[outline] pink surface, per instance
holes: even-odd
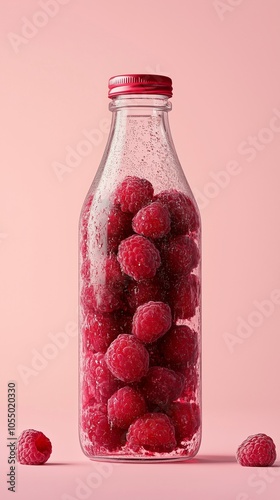
[[[67,494],[75,498],[154,498],[159,488],[162,498],[206,498],[244,500],[259,498],[274,500],[280,497],[279,467],[267,470],[243,468],[231,461],[239,443],[251,433],[264,432],[270,434],[280,450],[279,420],[280,405],[278,385],[280,297],[279,254],[280,111],[279,28],[280,4],[277,0],[174,1],[169,3],[143,1],[139,10],[129,0],[120,0],[117,5],[87,0],[16,0],[8,3],[0,0],[0,15],[2,72],[0,85],[1,129],[0,235],[1,329],[3,344],[1,351],[1,479],[7,474],[6,421],[6,385],[9,380],[17,380],[18,432],[30,426],[43,431],[52,440],[54,449],[49,465],[41,468],[17,466],[17,496],[21,499],[67,499]],[[85,459],[79,449],[77,427],[77,228],[80,207],[97,168],[106,143],[110,116],[107,106],[107,79],[123,72],[149,72],[172,76],[174,89],[173,108],[170,119],[174,141],[182,164],[201,209],[203,229],[203,441],[198,460],[188,464],[140,465],[113,464],[106,478],[99,472],[89,478],[98,485],[83,495],[75,490],[77,481],[86,479],[96,466]],[[0,495],[5,499],[11,496],[2,479]]]

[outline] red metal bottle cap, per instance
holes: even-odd
[[[114,76],[109,79],[108,87],[109,87],[108,97],[111,98],[121,95],[130,94],[154,94],[163,95],[168,97],[172,97],[172,81],[169,77],[160,75],[142,74],[126,74]]]

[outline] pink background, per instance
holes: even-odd
[[[5,486],[5,475],[8,471],[6,440],[6,385],[9,380],[16,380],[18,391],[18,432],[29,427],[42,430],[53,442],[53,453],[48,467],[17,467],[17,498],[26,500],[40,499],[99,498],[156,498],[235,500],[278,499],[280,495],[280,467],[266,470],[242,468],[234,462],[234,454],[239,443],[251,433],[264,432],[272,436],[280,450],[279,350],[280,290],[279,260],[280,240],[279,224],[280,99],[279,32],[280,2],[276,0],[206,0],[142,1],[138,9],[132,1],[104,2],[69,0],[52,0],[53,12],[42,15],[42,6],[48,0],[0,0],[1,45],[1,177],[0,190],[1,324],[1,498],[11,498]],[[200,453],[192,463],[153,465],[133,465],[113,464],[103,472],[85,458],[79,448],[77,429],[77,336],[74,331],[77,320],[77,227],[80,208],[97,168],[106,143],[109,115],[106,83],[110,76],[123,72],[146,72],[166,74],[172,77],[174,86],[173,109],[170,118],[174,141],[184,170],[201,208],[203,233],[203,440]],[[81,149],[85,130],[95,129],[96,143],[86,151]],[[74,167],[65,162],[69,147],[82,152]],[[53,347],[53,337],[64,331],[64,347]],[[34,351],[52,357],[34,366]],[[76,491],[77,484],[92,479],[90,488]],[[64,165],[64,170],[59,178],[57,162]],[[23,366],[33,371],[23,376]],[[26,19],[34,25],[27,28]]]

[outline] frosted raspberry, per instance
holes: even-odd
[[[117,206],[113,206],[109,213],[108,218],[107,232],[108,242],[108,248],[109,252],[117,252],[118,246],[122,240],[126,238],[132,234],[132,228],[131,224],[132,220],[132,214],[124,212]]]
[[[96,312],[89,312],[86,317],[84,325],[82,327],[82,331],[84,346],[88,349],[98,352],[103,352],[104,354],[111,343],[122,331],[120,328],[118,318],[115,314],[103,314]]]
[[[176,436],[178,442],[187,441],[191,440],[200,427],[200,410],[199,406],[195,403],[184,403],[176,402],[172,404],[167,412],[175,428]]]
[[[168,191],[163,191],[157,195],[156,195],[155,199],[160,201],[164,205],[168,208],[171,216],[171,230],[173,234],[187,234],[191,232],[197,231],[199,227],[199,217],[192,200],[183,193],[173,189]]]
[[[144,414],[147,410],[145,401],[143,397],[140,392],[133,388],[128,386],[119,389],[115,394],[114,393],[108,401],[108,417],[111,424],[117,427],[124,429],[128,429],[128,428],[134,420]]]
[[[152,200],[153,196],[153,187],[151,183],[146,179],[140,178],[133,176],[127,176],[124,180],[117,188],[115,194],[115,202],[119,204],[123,212],[130,212],[134,214],[144,206],[148,204]]]
[[[149,369],[148,373],[143,382],[143,392],[148,401],[161,407],[167,406],[180,397],[184,387],[185,378],[181,373],[159,366],[154,366]]]
[[[168,269],[175,274],[183,274],[185,275],[191,272],[198,265],[199,261],[199,252],[198,248],[196,244],[192,239],[187,236],[178,236],[168,242],[164,247],[162,251],[162,256]]]
[[[123,300],[121,290],[112,288],[106,285],[97,284],[99,285],[94,285],[84,286],[81,291],[81,303],[85,311],[86,312],[96,310],[101,313],[110,313],[122,308],[123,306]]]
[[[172,288],[170,294],[170,303],[174,312],[174,316],[175,320],[180,319],[190,319],[195,315],[196,309],[199,303],[199,298],[200,288],[199,281],[196,275],[192,274],[188,276],[181,276],[175,280]]]
[[[105,282],[109,287],[113,289],[117,287],[123,287],[126,279],[121,270],[120,265],[117,259],[116,255],[112,254],[105,259],[104,265],[100,268],[103,270],[104,268],[104,276]]]
[[[93,195],[91,193],[86,199],[81,212],[80,221],[80,248],[81,254],[83,258],[86,258],[87,253],[88,233],[88,222],[90,213],[90,209],[92,204],[93,199]]]
[[[272,438],[262,433],[257,434],[249,436],[246,440],[242,442],[237,451],[237,461],[240,465],[245,466],[261,467],[268,466],[272,466],[276,459],[276,448]]]
[[[132,333],[140,340],[145,343],[150,343],[154,342],[164,335],[170,328],[172,323],[171,309],[170,309],[169,305],[162,302],[155,302],[151,301],[138,307],[133,317],[132,328]]]
[[[159,251],[156,248],[148,239],[138,235],[134,235],[124,240],[123,240],[119,246],[118,255],[118,260],[121,266],[122,271],[137,281],[153,278],[161,263]]]
[[[196,366],[194,363],[190,363],[183,369],[182,370],[183,375],[184,373],[185,378],[185,382],[182,394],[181,393],[181,398],[185,399],[189,402],[193,401],[196,397],[196,393],[198,382],[199,374]]]
[[[169,233],[170,229],[170,215],[168,209],[163,205],[160,202],[156,201],[143,208],[137,212],[133,219],[132,224],[133,230],[137,233],[146,237],[156,239],[161,238]]]
[[[88,227],[88,222],[91,208],[93,200],[93,194],[89,194],[86,198],[81,211],[80,220],[80,228],[82,236],[84,237],[87,235]]]
[[[171,452],[176,446],[176,442],[174,426],[166,415],[162,413],[147,413],[135,421],[129,428],[127,435],[127,441],[128,445],[132,450],[137,451],[141,450],[142,447],[151,452]]]
[[[129,383],[139,381],[147,373],[149,365],[149,356],[147,351],[141,342],[132,335],[124,334],[120,334],[112,343],[109,347],[106,353],[106,361],[109,368],[113,375],[122,381]]]
[[[167,363],[174,367],[182,367],[187,366],[187,364],[191,362],[196,361],[198,353],[198,340],[197,333],[193,330],[187,326],[183,325],[179,325],[171,328],[171,330],[161,339],[160,344],[160,349]]]
[[[92,415],[97,412],[101,412],[102,413],[107,414],[107,405],[104,403],[93,403],[85,406],[82,410],[80,424],[81,422],[81,429],[86,432],[89,429],[91,421]]]
[[[88,351],[84,364],[84,384],[85,400],[87,396],[88,402],[93,400],[99,403],[106,402],[111,395],[120,387],[119,383],[109,370],[105,361],[104,354],[100,353],[95,353]]]
[[[52,452],[52,445],[50,441],[42,432],[32,429],[28,429],[23,431],[20,435],[17,440],[16,449],[16,458],[19,463],[27,465],[40,465],[45,463],[49,458]]]
[[[111,427],[108,421],[108,417],[106,413],[106,407],[95,405],[87,409],[87,416],[83,418],[86,422],[86,429],[85,431],[91,443],[90,445],[86,444],[84,449],[91,454],[95,454],[118,449],[121,445],[121,440],[122,430],[115,428],[111,428]]]
[[[90,260],[87,258],[83,260],[81,267],[81,276],[85,282],[86,280],[87,284],[90,280]]]
[[[152,301],[159,301],[162,296],[162,292],[160,288],[160,284],[156,275],[155,278],[149,280],[145,280],[137,282],[133,280],[128,284],[127,289],[127,301],[129,305],[131,311],[133,312],[141,305],[147,302]]]

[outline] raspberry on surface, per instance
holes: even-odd
[[[160,301],[162,297],[162,293],[160,285],[156,275],[153,279],[140,281],[139,282],[132,280],[127,286],[127,300],[130,310],[133,312],[141,305],[147,302],[152,301]]]
[[[166,335],[160,340],[159,345],[160,350],[165,359],[166,362],[175,368],[180,367],[186,367],[189,363],[196,362],[198,353],[198,338],[197,333],[186,325],[177,325],[172,327]]]
[[[160,201],[162,204],[168,208],[171,218],[171,230],[174,235],[189,234],[187,233],[196,232],[199,228],[199,217],[196,209],[192,200],[185,194],[174,189],[163,191],[156,195],[155,199]]]
[[[148,205],[143,208],[137,212],[132,221],[132,226],[134,231],[139,234],[148,238],[156,239],[161,238],[169,233],[170,229],[170,215],[168,209],[158,201],[155,201]]]
[[[189,319],[193,317],[196,313],[196,309],[199,303],[200,285],[198,277],[193,274],[188,275],[190,276],[181,276],[177,278],[174,282],[170,292],[170,303],[172,308],[174,312],[174,320],[183,319]]]
[[[135,451],[141,451],[142,446],[146,450],[152,452],[171,452],[176,446],[175,430],[173,425],[167,415],[160,413],[147,413],[133,422],[129,428],[127,435],[127,441],[128,447]]]
[[[254,435],[250,435],[246,440],[244,440],[238,448],[236,457],[239,464],[243,466],[259,467],[272,466],[276,459],[276,448],[272,438],[262,433]]]
[[[85,399],[99,403],[106,402],[111,395],[120,387],[120,383],[116,379],[108,368],[103,353],[93,353],[92,351],[88,351],[84,361],[84,382],[83,387],[85,395]]]
[[[127,383],[136,382],[146,375],[149,365],[149,356],[148,352],[142,343],[137,338],[132,335],[126,334],[121,334],[110,345],[105,355],[106,362],[109,369],[114,376],[120,380]]]
[[[183,374],[161,366],[152,366],[149,370],[142,384],[143,393],[148,401],[153,404],[163,408],[167,406],[180,397],[184,387],[185,378]]]
[[[164,335],[170,329],[172,322],[171,310],[168,304],[161,302],[156,302],[150,301],[138,307],[133,317],[132,328],[132,333],[140,340],[145,343],[150,343],[154,342]]]
[[[192,438],[199,429],[201,420],[200,417],[200,407],[195,403],[174,402],[170,407],[167,412],[175,428],[176,437],[178,442],[187,441],[191,440]]]
[[[19,463],[26,465],[41,465],[45,463],[49,458],[52,452],[52,445],[50,441],[42,432],[32,429],[28,429],[23,431],[20,435],[17,440],[16,449],[16,458]]]
[[[171,273],[185,275],[189,274],[192,270],[196,268],[198,264],[200,259],[199,250],[194,240],[186,236],[178,236],[168,241],[163,247],[161,253],[162,259],[167,267]]]
[[[133,235],[121,242],[118,251],[118,258],[122,271],[137,281],[153,278],[161,263],[160,254],[154,244],[144,237],[139,235]]]
[[[115,193],[115,203],[119,204],[123,212],[130,212],[134,214],[144,206],[151,202],[153,197],[153,192],[154,192],[152,184],[146,179],[133,176],[127,176],[117,187]]]
[[[89,312],[86,316],[85,321],[81,328],[82,333],[83,343],[86,349],[92,350],[96,352],[100,352],[105,353],[111,342],[123,331],[121,330],[117,315],[113,314],[103,314],[96,312]]]
[[[141,393],[137,390],[129,386],[125,386],[112,395],[108,402],[108,417],[109,421],[112,425],[123,429],[127,429],[132,423],[135,419],[146,413],[147,409],[145,400]]]
[[[106,451],[113,451],[118,449],[121,445],[121,441],[122,431],[117,428],[112,428],[108,420],[108,417],[106,412],[106,408],[99,405],[93,405],[86,410],[87,414],[84,418],[84,430],[90,441],[90,444],[86,443],[84,447],[86,451],[90,454],[106,453]]]
[[[129,236],[133,233],[132,228],[132,213],[123,212],[118,206],[113,206],[110,211],[108,216],[107,235],[107,244],[109,252],[117,252],[119,245],[121,241]]]

